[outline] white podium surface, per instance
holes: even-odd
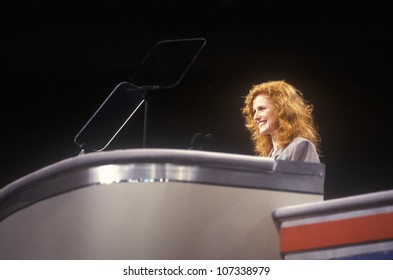
[[[30,174],[0,189],[0,259],[281,259],[279,230],[272,217],[272,212],[281,207],[323,200],[324,164],[282,162],[258,157],[200,151],[153,149],[138,149],[134,150],[120,150],[83,155],[64,160]]]

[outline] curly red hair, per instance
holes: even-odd
[[[311,141],[315,146],[319,155],[320,153],[319,145],[320,143],[320,138],[312,116],[313,106],[306,101],[300,91],[285,81],[270,81],[257,85],[253,85],[244,101],[244,106],[241,110],[245,119],[245,125],[251,134],[251,139],[253,143],[255,152],[261,156],[268,156],[273,147],[273,144],[270,135],[260,135],[259,129],[254,120],[253,106],[253,102],[256,97],[260,95],[266,96],[274,105],[277,109],[279,126],[278,131],[279,148],[284,148],[297,137],[302,137]]]

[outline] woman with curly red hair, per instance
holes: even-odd
[[[242,112],[245,119],[245,126],[250,132],[255,152],[261,156],[271,157],[280,160],[284,160],[310,162],[320,162],[320,152],[319,148],[320,138],[315,125],[312,114],[313,106],[307,103],[303,97],[302,93],[292,85],[284,81],[270,81],[264,83],[252,86],[248,94],[245,98],[244,105]]]

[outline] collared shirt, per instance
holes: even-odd
[[[283,149],[272,150],[269,157],[279,160],[297,161],[306,162],[311,162],[320,163],[319,157],[315,147],[313,143],[307,139],[301,137],[297,137],[286,147]]]

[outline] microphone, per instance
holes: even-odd
[[[205,135],[203,139],[203,143],[202,148],[204,150],[208,150],[212,149],[213,145],[214,138],[213,134],[208,133],[208,134]]]
[[[192,137],[191,144],[189,148],[189,150],[206,150],[206,149],[211,147],[214,136],[211,134],[210,133],[206,134],[205,135],[200,132],[198,132]]]
[[[191,150],[197,150],[201,149],[203,140],[203,134],[200,132],[198,132],[192,137],[191,142],[191,143],[188,149]]]

